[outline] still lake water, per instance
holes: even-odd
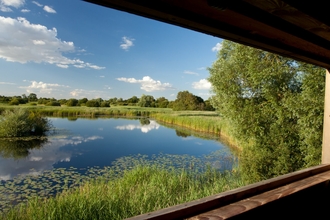
[[[220,150],[223,155],[232,156],[229,148],[220,142],[217,137],[212,137],[208,140],[192,136],[183,135],[174,129],[160,125],[155,120],[151,120],[146,124],[137,119],[98,118],[93,120],[80,118],[72,121],[65,118],[49,118],[56,129],[56,133],[48,137],[48,142],[41,144],[41,146],[28,149],[22,153],[17,154],[1,149],[7,143],[0,143],[0,180],[9,180],[19,175],[22,176],[30,174],[36,175],[48,170],[56,168],[67,168],[72,167],[80,169],[98,166],[100,167],[111,166],[113,161],[124,156],[133,156],[138,154],[147,155],[171,154],[172,155],[188,155],[198,157]],[[227,161],[218,161],[222,167],[230,168]]]

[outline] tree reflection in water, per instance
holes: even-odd
[[[48,141],[48,139],[44,137],[45,138],[31,139],[0,139],[0,156],[4,158],[10,158],[19,159],[27,157],[32,149],[39,149],[43,147]]]

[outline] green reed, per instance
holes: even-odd
[[[41,184],[32,177],[20,178],[26,184],[17,184],[15,189],[15,181],[10,181],[0,188],[1,195],[11,196],[10,189],[14,192],[12,196],[28,191],[28,196],[15,206],[7,209],[0,215],[0,219],[100,219],[122,219],[197,199],[245,185],[237,171],[220,171],[212,166],[212,160],[218,158],[217,154],[208,158],[208,162],[199,158],[189,156],[171,155],[160,155],[149,159],[145,156],[119,158],[112,167],[90,169],[87,174],[81,175],[75,170],[58,169],[38,176],[42,180]],[[58,189],[63,189],[54,196],[44,196],[41,192],[48,190],[53,193]],[[35,190],[39,186],[44,186],[43,190]]]

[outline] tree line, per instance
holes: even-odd
[[[13,96],[12,97],[6,96],[0,96],[0,103],[6,103],[10,105],[16,105],[29,103],[33,105],[58,106],[65,105],[70,107],[73,106],[101,107],[120,106],[138,106],[142,107],[163,108],[171,108],[176,111],[187,110],[211,111],[215,110],[211,104],[210,100],[204,100],[200,97],[193,94],[188,91],[179,91],[176,100],[170,101],[164,97],[155,98],[151,95],[142,95],[139,99],[137,96],[133,96],[129,99],[117,98],[116,97],[105,100],[101,98],[93,99],[81,98],[83,99],[77,99],[73,98],[67,99],[43,98],[43,97],[38,98],[35,93],[30,93],[29,95]]]

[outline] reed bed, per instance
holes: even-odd
[[[29,198],[26,203],[22,203],[14,207],[2,215],[0,215],[0,219],[14,220],[15,219],[82,219],[122,219],[145,213],[167,207],[201,198],[242,186],[245,184],[240,177],[239,173],[234,171],[227,171],[221,172],[207,165],[203,171],[193,169],[171,166],[166,166],[162,163],[150,163],[143,159],[139,158],[132,163],[135,159],[127,158],[120,162],[128,161],[133,165],[119,173],[116,167],[108,169],[99,177],[90,179],[78,187],[66,189],[54,197],[47,198],[33,197]]]
[[[151,114],[151,116],[158,121],[173,125],[177,125],[189,129],[200,132],[210,133],[218,135],[228,144],[233,147],[239,148],[239,141],[232,136],[232,132],[231,128],[226,120],[225,120],[215,112],[201,112],[185,111],[185,112],[161,113]]]

